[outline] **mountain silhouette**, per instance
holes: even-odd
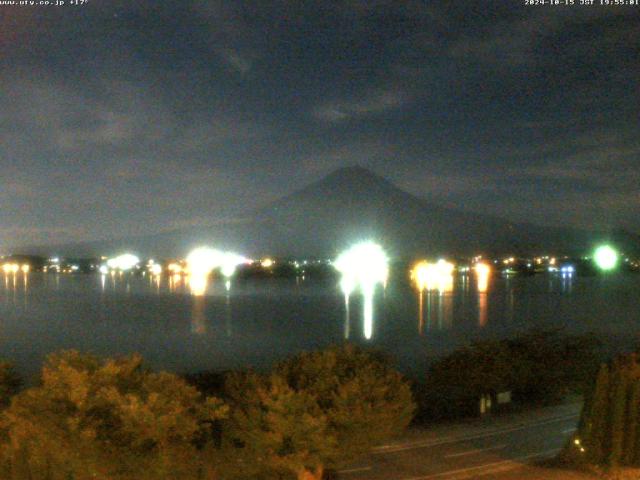
[[[269,243],[273,246],[287,244],[289,250],[298,253],[305,251],[339,250],[358,240],[374,238],[395,255],[416,254],[432,255],[451,254],[471,254],[475,252],[525,252],[542,249],[552,240],[566,249],[581,233],[570,229],[545,228],[511,222],[495,217],[446,208],[405,192],[387,180],[362,167],[346,167],[335,171],[323,179],[268,206],[256,214],[256,221],[266,227]]]
[[[362,167],[355,166],[338,169],[322,179],[255,211],[249,212],[239,221],[220,221],[210,225],[138,237],[62,246],[55,251],[60,254],[111,254],[124,249],[138,251],[141,255],[181,256],[194,246],[205,244],[232,249],[250,255],[269,254],[285,256],[333,256],[340,250],[357,241],[372,239],[383,245],[392,256],[439,255],[462,255],[502,253],[525,254],[548,252],[565,252],[569,254],[582,254],[599,241],[607,239],[607,233],[583,231],[569,228],[544,227],[523,223],[516,223],[492,216],[447,208],[405,192],[389,181]],[[637,247],[637,238],[629,241]]]

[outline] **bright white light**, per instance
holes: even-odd
[[[371,242],[365,242],[356,245],[340,255],[332,265],[343,275],[340,284],[346,297],[358,286],[364,297],[364,332],[365,338],[370,339],[372,335],[373,325],[373,297],[376,284],[381,283],[386,283],[388,276],[388,258],[380,246]]]
[[[484,263],[477,263],[474,267],[474,269],[478,275],[490,275],[491,271],[491,267],[488,264]]]
[[[366,288],[363,290],[364,302],[364,335],[366,339],[371,339],[373,330],[373,301],[374,293],[373,288]]]
[[[116,270],[126,271],[131,269],[140,263],[140,259],[136,256],[132,254],[127,253],[110,259],[107,262],[107,266],[112,269],[118,269]]]
[[[104,275],[108,274],[109,272],[109,267],[108,267],[105,265],[101,265],[99,268],[100,273]]]
[[[206,247],[195,248],[186,258],[189,274],[189,284],[193,295],[198,296],[202,295],[206,292],[208,281],[208,277],[213,270],[221,265],[223,254],[218,250]]]
[[[356,280],[352,275],[343,274],[341,279],[340,284],[341,289],[345,296],[349,296],[357,286]]]
[[[378,283],[385,283],[388,276],[388,258],[380,246],[371,242],[366,242],[356,245],[340,255],[334,263],[334,267],[345,276],[353,280],[354,283],[362,288],[375,286]]]
[[[150,265],[149,269],[152,275],[160,275],[162,272],[162,266],[159,264],[155,264],[155,263],[151,265]]]
[[[208,284],[208,275],[202,275],[198,274],[194,275],[192,274],[189,278],[189,285],[192,295],[197,296],[201,296],[205,294],[207,290]]]
[[[231,252],[225,252],[221,254],[220,263],[220,267],[222,275],[227,279],[234,275],[236,270],[237,266],[247,262],[247,259],[241,256]]]
[[[213,269],[217,268],[221,265],[223,253],[218,250],[206,247],[201,247],[195,249],[189,253],[186,260],[188,265],[189,273],[192,275],[201,275],[205,274],[208,275]]]

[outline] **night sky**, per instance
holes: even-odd
[[[640,233],[640,7],[524,6],[524,0],[439,2],[399,1],[137,1],[90,0],[87,6],[0,8],[0,246],[75,241],[151,233],[238,217],[320,178],[339,167],[358,164],[386,177],[403,189],[448,206],[550,225],[621,226]]]

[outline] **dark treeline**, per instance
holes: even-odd
[[[367,453],[371,447],[399,434],[416,416],[421,422],[477,414],[480,396],[495,397],[508,390],[515,405],[558,401],[566,393],[584,391],[598,367],[597,342],[590,336],[570,336],[556,330],[531,332],[514,339],[478,342],[462,348],[433,363],[424,378],[409,381],[393,368],[393,362],[386,355],[347,344],[295,355],[276,364],[270,371],[261,374],[252,371],[210,372],[182,376],[148,369],[139,356],[105,359],[71,350],[48,355],[36,386],[21,390],[20,378],[8,362],[0,365],[0,478],[12,479],[81,480],[92,478],[120,480],[139,479],[330,479],[331,472]]]
[[[558,401],[570,393],[582,394],[588,389],[602,360],[601,342],[594,335],[568,335],[560,329],[530,331],[515,338],[479,341],[457,349],[450,354],[432,363],[423,379],[417,379],[416,396],[419,404],[418,421],[429,421],[475,415],[479,414],[479,399],[484,396],[489,398],[495,410],[498,403],[498,393],[508,393],[510,401],[503,409],[521,406],[550,404]]]

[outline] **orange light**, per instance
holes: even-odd
[[[477,284],[478,292],[483,293],[487,292],[488,288],[488,284],[491,272],[491,268],[488,264],[482,263],[477,263],[474,267],[477,277]]]

